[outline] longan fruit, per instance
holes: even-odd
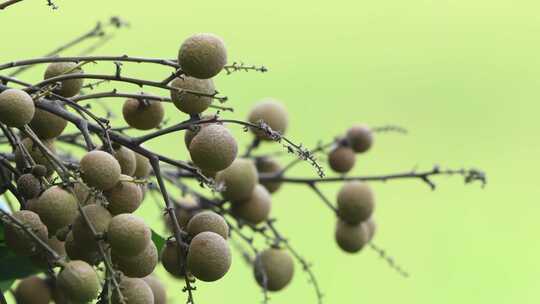
[[[83,212],[85,213],[86,217],[96,233],[101,234],[105,233],[112,219],[112,216],[107,209],[97,204],[92,204],[82,207]],[[72,232],[75,241],[85,247],[92,248],[97,248],[97,241],[89,226],[87,224],[82,214],[79,213],[72,226]]]
[[[338,173],[346,173],[350,171],[354,167],[356,160],[356,156],[354,152],[351,148],[344,146],[338,146],[331,151],[328,156],[328,161],[330,166],[332,170]]]
[[[107,190],[113,188],[119,180],[121,172],[121,168],[119,162],[110,154],[106,152],[98,150],[94,150],[87,153],[80,161],[80,167],[81,175],[86,184],[101,190]]]
[[[190,129],[186,129],[185,132],[184,137],[184,141],[187,148],[189,149],[189,147],[193,138],[198,134],[198,131],[206,126],[213,124],[211,123],[203,123],[196,126],[195,125],[195,130]],[[215,115],[203,115],[202,117],[201,115],[201,120],[206,120],[211,119],[215,117]],[[219,124],[221,123],[217,123],[215,124]]]
[[[41,165],[38,164],[38,165],[33,166],[31,170],[31,173],[35,176],[39,178],[40,177],[46,177],[47,175],[47,169],[45,166]]]
[[[36,177],[32,174],[28,173],[20,176],[17,180],[17,189],[19,193],[26,199],[31,199],[37,197],[41,191],[41,181]]]
[[[276,174],[284,168],[273,158],[267,157],[262,158],[257,158],[255,163],[259,174],[263,173],[264,174]],[[260,182],[269,192],[269,193],[273,193],[279,190],[283,182]]]
[[[145,100],[144,102],[139,100],[130,98],[124,102],[122,110],[123,117],[127,124],[132,127],[139,130],[148,130],[156,128],[160,125],[164,117],[164,109],[162,103],[156,100]]]
[[[276,131],[283,135],[285,134],[288,124],[288,115],[287,111],[285,107],[282,103],[277,101],[273,99],[264,99],[257,103],[251,110],[248,116],[247,120],[253,124],[257,124],[261,120],[265,122],[273,131]],[[255,128],[251,128],[252,132],[261,140],[272,140],[264,131]]]
[[[66,240],[64,244],[67,256],[72,260],[81,260],[91,265],[96,265],[99,263],[101,258],[97,248],[90,248],[85,244],[81,244],[80,242],[76,242],[73,237],[73,233],[70,231],[67,235]]]
[[[52,297],[51,291],[46,281],[39,277],[34,275],[22,279],[15,290],[14,294],[17,304],[47,304],[51,301]]]
[[[229,232],[229,228],[226,222],[222,216],[214,212],[210,211],[204,211],[199,213],[194,216],[189,221],[187,225],[187,233],[193,237],[202,232],[209,231],[213,232],[220,235],[227,240]]]
[[[337,202],[337,213],[340,218],[350,224],[355,225],[368,219],[373,213],[375,206],[374,194],[369,186],[365,183],[358,181],[352,181],[344,184],[338,193]]]
[[[149,286],[151,289],[154,296],[154,303],[157,304],[166,304],[167,302],[167,292],[165,287],[161,281],[155,276],[151,275],[144,278],[143,279]]]
[[[252,160],[241,158],[236,158],[231,165],[224,170],[217,173],[216,177],[216,181],[224,184],[225,190],[221,193],[224,198],[228,200],[235,201],[248,200],[258,182],[258,172]]]
[[[80,204],[84,206],[86,205],[95,204],[98,200],[95,193],[93,193],[91,189],[85,184],[82,182],[76,182],[78,183],[74,183],[73,190],[77,199]]]
[[[77,198],[69,192],[58,186],[53,186],[44,191],[38,199],[32,206],[32,211],[36,212],[48,229],[50,234],[55,234],[56,231],[73,223],[78,213],[78,207]]]
[[[56,62],[49,64],[44,74],[44,80],[58,76],[72,74],[82,74],[83,70],[79,67],[77,67],[77,64],[73,62]],[[68,98],[77,95],[80,91],[83,85],[83,79],[81,78],[74,79],[64,80],[59,83],[61,83],[60,87],[56,88],[54,92],[64,97]]]
[[[229,270],[232,261],[230,249],[225,239],[219,235],[213,232],[206,231],[198,234],[191,240],[187,257],[187,266],[191,273],[198,279],[206,282],[210,282],[218,280],[224,276]]]
[[[136,169],[136,158],[135,153],[131,150],[122,146],[114,147],[113,155],[119,163],[121,169],[121,173],[125,175],[132,176]]]
[[[170,94],[171,96],[171,100],[178,109],[183,112],[190,115],[199,114],[203,112],[209,107],[213,100],[213,98],[208,96],[201,96],[185,91],[181,91],[171,90]],[[200,93],[211,94],[215,94],[215,87],[212,79],[200,79],[188,76],[184,76],[181,78],[176,78],[170,82],[169,86],[180,89]]]
[[[196,199],[189,195],[176,200],[177,201],[177,205],[174,210],[175,215],[181,229],[186,229],[187,225],[189,221],[194,215],[198,213],[200,209],[198,203]],[[172,225],[169,214],[165,213],[165,218],[167,226],[171,231],[173,230]]]
[[[371,130],[368,126],[364,125],[356,125],[350,128],[349,128],[346,134],[346,137],[351,147],[355,152],[359,153],[363,153],[369,150],[373,143],[373,134]]]
[[[121,175],[121,179],[128,179],[125,181],[120,181],[112,188],[104,192],[105,196],[109,203],[107,207],[113,215],[117,215],[123,213],[131,213],[138,209],[142,202],[142,192],[140,187],[136,183],[128,181],[131,177],[125,175]]]
[[[112,248],[118,255],[127,256],[133,256],[137,255],[147,248],[149,242],[151,242],[151,230],[140,217],[128,213],[124,214],[120,214],[113,217],[109,225],[107,235],[107,239]]]
[[[149,242],[148,246],[140,253],[134,256],[124,256],[116,254],[114,250],[112,252],[112,261],[118,268],[121,271],[128,277],[135,277],[142,278],[151,274],[154,270],[158,262],[158,252],[156,247],[153,242]]]
[[[37,108],[33,117],[29,124],[31,128],[38,137],[42,139],[50,139],[55,138],[62,134],[62,133],[67,126],[67,120],[50,112]],[[42,103],[47,103],[57,108],[62,108],[62,106],[55,101],[39,101]]]
[[[178,60],[183,72],[187,75],[202,79],[206,79],[211,78],[218,74],[223,68],[227,62],[227,52],[223,40],[214,34],[204,33],[193,35],[186,39],[181,45],[178,56]]]
[[[8,89],[0,93],[0,121],[9,127],[21,128],[22,127],[30,122],[34,116],[35,110],[34,102],[31,96],[26,92],[19,89]]]
[[[135,152],[136,167],[135,171],[132,176],[136,177],[137,178],[145,178],[149,176],[152,169],[150,162],[147,158],[140,154]]]
[[[236,202],[232,202],[232,206],[231,210],[234,215],[239,217],[244,220],[252,224],[257,224],[262,222],[266,220],[270,214],[271,208],[271,197],[268,191],[262,186],[259,183],[255,188],[250,198],[246,201]]]
[[[228,129],[221,125],[217,124],[213,124],[202,128],[192,140],[189,149],[190,154],[193,161],[201,170],[216,172],[223,170],[230,166],[236,157],[238,152],[237,142]]]
[[[89,302],[95,299],[98,295],[101,285],[96,271],[86,262],[78,260],[74,260],[67,263],[63,270],[58,274],[57,281],[58,287],[62,290],[68,299],[74,302],[83,303]]]
[[[160,259],[163,266],[168,273],[178,278],[184,278],[185,266],[179,259],[178,252],[178,246],[174,238],[170,240],[168,240],[162,250]]]
[[[369,219],[364,222],[364,223],[366,226],[369,233],[368,235],[369,235],[368,239],[370,242],[373,238],[377,230],[377,225],[375,220],[372,215]]]
[[[339,247],[346,252],[351,253],[355,253],[361,250],[369,241],[369,233],[368,229],[364,223],[360,223],[355,225],[348,224],[348,223],[342,220],[338,219],[335,232],[335,239]]]
[[[131,278],[124,276],[121,279],[119,286],[125,304],[154,304],[154,298],[152,290],[148,284],[143,280],[139,278]],[[122,304],[118,291],[114,288],[112,298],[112,304]]]
[[[36,164],[45,166],[47,169],[47,175],[51,175],[54,171],[54,165],[41,150],[39,146],[33,142],[32,138],[25,138],[21,140],[21,143],[25,148]],[[17,147],[15,151],[15,159],[18,170],[24,171],[25,165],[25,160],[23,152]],[[56,154],[56,151],[53,140],[42,140],[42,144],[53,154]]]
[[[45,250],[38,248],[38,254],[30,257],[31,260],[34,265],[42,269],[47,269],[49,266],[48,260],[49,258],[49,253]],[[66,257],[65,243],[57,238],[58,237],[53,236],[53,237],[47,239],[46,241],[47,245],[57,253],[61,257]]]
[[[24,256],[29,256],[33,255],[37,252],[38,246],[35,242],[36,242],[26,231],[14,223],[4,226],[5,228],[4,234],[6,245],[19,255]],[[46,241],[48,237],[48,230],[41,220],[37,213],[27,210],[21,210],[13,213],[13,217],[22,223],[26,227],[32,231],[35,235],[44,241]]]
[[[254,275],[257,282],[260,286],[270,291],[277,291],[281,290],[287,286],[293,278],[294,270],[294,263],[292,258],[288,252],[282,249],[273,248],[269,248],[258,254],[254,263]]]

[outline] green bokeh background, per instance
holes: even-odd
[[[39,56],[112,15],[119,15],[131,22],[132,28],[118,32],[114,40],[99,50],[99,54],[174,58],[182,39],[195,32],[213,32],[222,36],[228,47],[230,59],[265,65],[271,70],[268,74],[244,73],[218,77],[215,82],[237,112],[226,116],[243,118],[254,101],[269,96],[282,99],[291,114],[289,137],[312,147],[319,139],[329,140],[355,122],[365,122],[377,126],[391,123],[408,127],[410,135],[380,134],[372,151],[358,158],[355,174],[376,174],[410,170],[413,166],[428,170],[434,163],[446,167],[478,167],[488,172],[489,184],[483,191],[478,185],[464,185],[459,177],[436,179],[439,189],[433,192],[419,181],[400,181],[373,184],[378,200],[376,216],[380,228],[374,242],[384,248],[413,275],[408,279],[401,278],[369,249],[355,256],[338,251],[333,239],[334,217],[305,186],[288,186],[275,196],[273,214],[279,218],[278,227],[286,232],[292,243],[314,266],[328,303],[538,303],[540,245],[533,233],[538,230],[538,184],[538,92],[540,64],[538,1],[513,0],[395,1],[239,1],[120,1],[58,1],[59,10],[51,11],[43,1],[28,0],[0,12],[1,41],[0,56],[2,62]],[[248,269],[236,255],[232,271],[220,282],[213,284],[197,283],[197,303],[259,303],[262,297]],[[272,303],[312,303],[317,300],[298,266],[291,287],[272,296]],[[176,134],[148,145],[177,158],[185,157],[182,139]],[[167,75],[165,70],[141,65],[128,65],[123,72],[136,76],[160,79]],[[177,303],[184,301],[183,282],[168,280],[170,299]],[[140,212],[157,221],[158,213],[150,201]],[[22,75],[24,79],[35,81],[41,77],[43,67]],[[175,122],[185,118],[170,106],[166,116]],[[313,170],[305,165],[292,173],[296,175],[314,175]],[[333,198],[339,185],[333,184],[322,189]],[[250,139],[237,128],[235,132],[244,147]],[[113,65],[106,64],[92,69],[113,72]]]

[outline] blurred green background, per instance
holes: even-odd
[[[239,1],[109,1],[58,1],[59,10],[52,11],[41,1],[28,0],[0,12],[1,41],[0,56],[2,62],[39,56],[92,27],[96,21],[117,14],[131,23],[131,28],[118,31],[115,38],[96,53],[103,54],[174,58],[183,39],[196,32],[213,32],[223,37],[228,47],[230,60],[267,65],[269,73],[240,73],[218,76],[216,83],[236,111],[225,116],[243,118],[254,101],[269,96],[283,100],[289,110],[291,121],[288,136],[311,147],[319,140],[330,140],[355,122],[365,122],[374,126],[397,124],[409,128],[409,135],[380,134],[372,151],[358,159],[354,174],[378,174],[409,170],[414,167],[429,169],[435,164],[455,168],[471,166],[486,170],[489,181],[485,190],[478,185],[464,185],[461,177],[437,178],[438,189],[434,192],[417,180],[373,184],[378,200],[376,215],[380,228],[373,242],[382,247],[413,275],[405,280],[368,248],[357,255],[347,255],[338,249],[333,240],[334,217],[306,186],[287,186],[274,197],[273,215],[279,218],[278,227],[285,231],[293,245],[311,262],[325,294],[325,303],[537,303],[539,299],[540,244],[533,235],[538,229],[538,132],[538,92],[540,61],[538,2],[521,0],[388,1]],[[197,283],[196,303],[259,303],[262,297],[249,269],[236,255],[231,273],[216,284]],[[298,266],[295,278],[287,290],[272,296],[271,303],[313,303],[317,300],[304,274]],[[148,145],[177,158],[185,157],[182,137],[175,135]],[[162,69],[137,64],[124,66],[125,74],[161,80],[168,72]],[[169,295],[174,304],[184,302],[183,282],[168,279]],[[40,80],[44,66],[20,76],[31,81]],[[140,212],[157,221],[158,214],[151,202]],[[170,106],[167,115],[173,122],[186,118]],[[296,175],[314,175],[314,170],[305,165],[292,173]],[[235,131],[244,147],[251,138],[236,127]],[[323,187],[324,192],[333,198],[339,186],[334,184]],[[114,72],[112,63],[90,69]],[[122,102],[109,100],[118,107]],[[265,150],[279,150],[278,145]]]

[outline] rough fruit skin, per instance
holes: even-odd
[[[49,287],[44,280],[37,276],[32,276],[22,279],[16,289],[14,294],[17,304],[47,304],[51,301],[52,295]]]
[[[161,282],[156,276],[151,275],[144,278],[143,279],[149,286],[151,289],[154,296],[154,303],[157,304],[166,304],[167,302],[167,293],[165,287]]]
[[[189,147],[193,138],[197,135],[200,130],[206,126],[210,125],[210,123],[201,123],[203,124],[198,124],[196,130],[193,130],[189,129],[185,130],[184,141],[187,148],[189,149]],[[201,120],[206,120],[211,119],[215,117],[214,115],[203,115],[202,117],[201,115]]]
[[[138,209],[138,208],[142,202],[142,192],[140,187],[136,184],[132,182],[126,181],[120,181],[112,188],[104,192],[105,195],[109,203],[107,208],[113,215],[117,215],[123,213],[131,213]],[[126,175],[122,175],[120,179],[130,179],[130,177]]]
[[[64,293],[69,300],[76,302],[83,302],[81,303],[89,302],[97,297],[101,286],[98,276],[94,269],[87,263],[79,260],[75,260],[68,263],[58,276],[57,281],[58,286]]]
[[[365,183],[357,181],[352,181],[343,185],[338,194],[337,201],[337,213],[340,218],[352,225],[357,224],[366,220],[372,215],[375,207],[375,202],[373,193],[370,187]]]
[[[328,161],[330,166],[332,170],[338,173],[346,173],[350,171],[354,167],[356,160],[356,156],[354,152],[350,147],[340,146],[335,148],[329,153],[328,157]]]
[[[367,228],[365,224],[361,223],[356,225],[351,225],[339,219],[336,226],[335,235],[335,239],[339,247],[346,252],[351,253],[355,253],[361,250],[369,241],[369,233]]]
[[[152,100],[146,100],[146,105],[140,105],[140,101],[136,99],[127,99],[124,103],[122,111],[123,117],[127,124],[132,127],[139,130],[148,130],[156,128],[160,125],[163,120],[164,116],[164,110],[163,106],[160,101]]]
[[[262,222],[267,219],[270,213],[271,209],[271,197],[268,191],[264,187],[260,185],[256,185],[253,192],[251,197],[246,201],[236,202],[232,202],[232,208],[231,210],[233,214],[252,224],[257,224]]]
[[[94,204],[90,204],[82,208],[83,211],[96,232],[96,233],[101,234],[106,232],[112,218],[112,217],[108,210],[100,205]],[[93,249],[97,248],[97,242],[89,227],[81,214],[78,214],[73,224],[72,230],[73,236],[75,241],[84,247]]]
[[[176,107],[181,111],[187,114],[199,114],[206,110],[212,102],[213,97],[201,96],[187,92],[182,92],[171,90],[171,99]],[[212,79],[201,79],[185,76],[182,78],[176,78],[170,82],[169,86],[176,88],[199,93],[211,94],[215,94],[215,87]]]
[[[294,263],[292,258],[284,249],[269,248],[258,254],[255,260],[254,267],[254,273],[257,283],[262,287],[266,287],[267,290],[272,291],[277,291],[281,290],[287,286],[293,278],[294,270]]]
[[[53,186],[43,192],[36,202],[31,206],[33,211],[39,215],[43,223],[47,226],[49,233],[54,234],[58,230],[71,224],[75,219],[78,213],[78,207],[77,200],[74,195],[73,195],[59,186]]]
[[[265,157],[263,158],[256,158],[256,167],[259,174],[275,174],[281,171],[283,168],[276,160],[272,158]],[[282,182],[261,182],[262,185],[271,193],[278,191],[282,184]]]
[[[32,120],[35,112],[35,106],[32,97],[27,93],[19,89],[8,89],[0,93],[0,121],[9,127],[21,128]]]
[[[207,282],[210,282],[218,280],[224,276],[230,268],[232,260],[229,247],[225,239],[216,233],[207,231],[197,234],[191,241],[187,257],[187,264],[188,268],[193,275],[200,280]]]
[[[346,133],[346,137],[350,145],[355,152],[360,153],[365,152],[369,150],[373,143],[373,134],[371,130],[368,126],[362,125],[357,125],[350,128]]]
[[[166,243],[162,250],[161,255],[161,262],[166,271],[172,275],[178,278],[184,277],[184,270],[185,265],[181,264],[180,259],[179,261],[176,241],[173,239]]]
[[[213,232],[219,235],[227,240],[229,232],[229,228],[226,222],[222,216],[214,212],[210,211],[202,211],[204,212],[197,213],[189,222],[187,226],[187,233],[193,237],[202,232],[209,231]]]
[[[21,143],[26,149],[32,158],[37,164],[45,166],[48,169],[47,174],[50,175],[54,172],[54,167],[47,157],[43,154],[38,145],[33,142],[31,138],[25,138],[21,140]],[[17,147],[15,151],[15,159],[17,168],[23,171],[24,167],[24,160],[22,151]],[[42,140],[43,145],[52,153],[55,154],[57,153],[52,140]]]
[[[34,115],[32,120],[30,121],[29,125],[38,137],[42,139],[50,139],[55,138],[62,134],[68,123],[65,119],[47,111],[37,108]],[[47,103],[57,108],[62,108],[62,106],[55,101],[39,101],[43,103]]]
[[[76,68],[77,64],[73,62],[57,62],[49,64],[47,68],[44,75],[44,79],[52,78],[58,76],[72,74],[82,74],[83,72],[81,68],[79,67]],[[65,80],[61,81],[61,85],[59,88],[55,89],[55,93],[67,98],[77,95],[80,91],[83,85],[83,79],[73,79]]]
[[[223,68],[227,62],[227,52],[223,40],[219,37],[213,34],[205,33],[201,33],[189,37],[181,45],[178,56],[178,62],[186,75],[192,76],[201,79],[206,79],[211,78],[218,74]]]
[[[27,199],[31,199],[37,197],[41,190],[41,181],[32,174],[23,174],[18,178],[17,183],[17,189],[22,196]]]
[[[80,167],[82,178],[89,186],[97,188],[101,190],[107,190],[113,188],[119,180],[121,172],[121,168],[119,163],[113,156],[106,152],[97,150],[94,150],[87,153],[80,161]]]
[[[149,176],[152,168],[151,167],[149,160],[147,158],[140,154],[135,152],[136,166],[135,172],[133,174],[134,177],[139,178],[145,178]]]
[[[288,114],[283,104],[275,100],[271,99],[265,99],[255,104],[248,116],[248,121],[254,124],[258,124],[260,120],[264,121],[273,131],[276,131],[283,135],[286,131],[288,124]],[[260,139],[265,140],[272,140],[264,132],[258,129],[252,128],[252,132]]]
[[[190,154],[193,161],[197,166],[203,170],[217,172],[223,170],[231,165],[238,153],[238,147],[236,141],[228,129],[221,125],[217,124],[213,124],[202,128],[192,140],[189,149]]]
[[[140,217],[130,214],[121,214],[113,217],[108,228],[107,238],[113,251],[115,251],[118,255],[127,256],[133,256],[137,255],[147,248],[149,242],[151,242],[151,232],[149,228]]]
[[[158,261],[158,252],[156,247],[153,242],[149,242],[147,248],[137,255],[124,257],[126,256],[119,255],[112,251],[112,261],[126,276],[131,277],[135,277],[142,278],[151,274],[154,270],[157,265]]]
[[[154,304],[154,298],[152,290],[148,284],[143,280],[139,278],[131,278],[123,276],[119,285],[125,304]],[[112,304],[122,304],[118,293],[115,289],[112,296]]]
[[[248,200],[258,182],[258,172],[252,160],[242,158],[238,158],[228,167],[224,170],[219,172],[216,176],[216,181],[224,184],[225,190],[221,193],[224,198],[228,200],[235,201]]]
[[[33,238],[29,235],[20,227],[13,223],[14,224],[5,225],[5,230],[4,234],[6,245],[19,255],[24,256],[30,256],[36,254],[38,247]],[[28,210],[21,210],[13,213],[13,216],[31,230],[41,239],[45,241],[48,239],[48,229],[42,222],[38,214]]]
[[[72,260],[81,260],[91,265],[96,265],[100,262],[100,257],[99,252],[95,249],[89,248],[84,244],[79,243],[74,240],[72,232],[69,232],[66,238],[65,244],[65,248],[67,256]]]
[[[132,176],[134,173],[136,169],[136,158],[135,153],[131,150],[125,147],[122,146],[114,150],[114,156],[118,162],[121,168],[121,173],[125,175]]]

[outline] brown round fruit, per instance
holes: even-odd
[[[29,125],[38,137],[42,139],[52,139],[57,137],[62,134],[62,133],[67,126],[67,121],[63,118],[45,110],[40,109],[36,109],[33,118],[29,124]],[[39,101],[42,103],[46,103],[58,109],[62,109],[62,106],[58,102],[54,101]]]
[[[137,178],[147,178],[150,174],[152,168],[150,162],[147,158],[140,154],[135,152],[136,166],[135,172],[134,172],[133,176]]]
[[[43,192],[36,202],[32,206],[32,210],[38,214],[44,224],[47,226],[49,233],[54,234],[60,229],[72,224],[78,213],[78,207],[77,198],[69,192],[58,186],[53,186]]]
[[[119,147],[114,149],[114,153],[113,156],[115,157],[119,164],[121,168],[121,173],[125,175],[132,176],[134,173],[136,169],[136,157],[134,152],[126,147],[121,146]]]
[[[258,254],[254,263],[254,273],[257,283],[262,287],[270,291],[277,291],[281,290],[287,286],[293,278],[294,270],[294,265],[292,257],[288,253],[288,252],[282,249],[273,248],[269,248]]]
[[[152,291],[150,287],[144,280],[137,278],[131,278],[123,276],[121,279],[120,286],[121,293],[124,301],[123,304],[154,304],[154,297]],[[114,304],[122,304],[120,296],[116,290],[113,291],[112,302]]]
[[[40,149],[39,145],[35,144],[30,138],[25,138],[21,140],[21,143],[25,148],[30,156],[36,164],[45,166],[47,169],[47,175],[51,175],[54,171],[54,165]],[[30,165],[29,163],[25,163],[25,158],[23,153],[18,146],[15,151],[15,158],[16,164],[18,169],[22,171]],[[56,154],[56,150],[54,146],[54,142],[51,140],[42,140],[43,145],[50,151],[53,155]]]
[[[44,79],[71,74],[82,74],[83,70],[79,67],[77,67],[77,64],[73,62],[56,62],[50,64],[47,68],[44,75]],[[64,97],[68,98],[77,95],[80,91],[83,85],[83,79],[81,78],[74,79],[64,80],[60,82],[60,87],[55,89],[54,92]]]
[[[72,232],[68,232],[65,243],[65,248],[67,256],[72,260],[81,260],[91,265],[97,265],[100,261],[100,255],[97,249],[88,248],[87,244],[82,244],[74,240]]]
[[[51,301],[52,297],[51,291],[46,281],[37,276],[31,276],[25,278],[21,280],[14,293],[15,298],[17,304],[47,304]]]
[[[177,244],[175,240],[171,238],[166,244],[163,248],[161,254],[161,262],[166,271],[172,275],[178,278],[183,278],[185,270],[185,265],[183,265],[179,259],[178,255]]]
[[[113,188],[119,180],[121,172],[121,167],[117,160],[110,154],[106,152],[97,150],[94,150],[87,153],[80,161],[80,169],[83,180],[90,186],[103,190],[107,190]]]
[[[112,250],[116,252],[116,254],[124,256],[133,256],[137,255],[147,248],[148,245],[151,240],[151,231],[150,229],[141,218],[132,214],[121,214],[113,217],[108,228],[107,238]]]
[[[356,125],[352,127],[347,131],[346,137],[351,147],[355,152],[359,153],[363,153],[369,150],[373,143],[373,134],[371,130],[368,126],[362,125]]]
[[[98,234],[102,234],[106,232],[112,218],[112,217],[108,210],[100,205],[95,204],[91,204],[83,207],[82,209],[88,221],[92,226],[94,231]],[[75,241],[85,247],[93,249],[97,248],[97,243],[93,233],[82,214],[79,213],[73,224],[72,230],[73,236]]]
[[[357,181],[352,181],[343,185],[338,194],[337,201],[337,213],[340,218],[350,224],[355,225],[368,219],[373,213],[375,206],[375,202],[373,193],[370,187],[365,183]]]
[[[351,148],[344,146],[338,146],[331,151],[328,156],[328,161],[330,166],[332,170],[338,173],[346,173],[350,171],[354,167],[356,160],[356,156],[354,152]]]
[[[346,252],[351,253],[355,253],[361,250],[369,241],[369,233],[368,229],[364,223],[362,223],[355,225],[351,225],[344,221],[338,219],[335,232],[335,239],[339,247]]]
[[[251,196],[248,200],[244,201],[236,202],[232,202],[232,208],[231,210],[233,214],[248,222],[252,224],[257,224],[267,220],[271,210],[271,197],[268,191],[264,187],[260,185],[256,185],[253,192]]]
[[[138,208],[142,202],[142,192],[140,187],[135,183],[128,180],[132,178],[122,174],[121,179],[122,181],[118,182],[116,186],[104,192],[105,195],[109,203],[107,207],[113,215],[117,215],[123,213],[131,213],[138,209]]]
[[[280,172],[284,168],[273,158],[266,157],[262,158],[256,158],[256,167],[259,174],[276,174]],[[282,182],[261,182],[262,185],[271,193],[278,191],[282,184]]]
[[[288,114],[286,109],[283,104],[275,100],[271,99],[264,99],[256,104],[251,110],[248,116],[248,121],[254,124],[258,124],[260,120],[265,123],[274,131],[276,131],[283,135],[285,134],[288,124]],[[263,131],[258,129],[252,128],[252,132],[260,139],[265,140],[272,140]]]
[[[188,268],[193,275],[200,280],[207,282],[210,282],[218,280],[224,276],[228,271],[231,265],[231,253],[228,245],[225,239],[219,235],[213,232],[203,232],[196,235],[192,240],[190,244],[187,259],[187,264]]]
[[[192,140],[189,149],[190,154],[193,161],[199,168],[206,171],[217,172],[225,169],[231,165],[237,155],[238,149],[237,142],[228,129],[221,125],[217,124],[213,124],[202,128]]]
[[[226,222],[222,216],[214,212],[210,211],[203,211],[192,217],[187,226],[187,231],[189,235],[193,237],[197,235],[202,232],[209,231],[213,232],[220,235],[227,240],[229,232],[229,228]]]
[[[252,160],[241,158],[234,160],[232,164],[224,170],[217,173],[216,177],[216,181],[224,184],[225,190],[221,193],[224,198],[231,201],[240,201],[249,199],[254,189],[258,182],[258,172]]]
[[[198,203],[196,199],[191,196],[185,196],[177,199],[177,205],[174,210],[175,215],[178,222],[181,228],[185,230],[189,221],[193,216],[199,212],[200,208]],[[168,228],[173,231],[169,214],[167,213],[163,216],[165,216],[165,220]]]
[[[158,252],[156,247],[153,242],[149,242],[148,246],[140,253],[134,256],[124,256],[116,254],[114,250],[112,252],[112,260],[113,262],[123,274],[129,277],[135,277],[142,278],[151,274],[154,270],[157,265],[158,261]]]
[[[20,176],[17,180],[17,189],[19,193],[26,199],[32,199],[37,197],[41,191],[41,183],[39,179],[32,174],[28,173]]]
[[[57,280],[58,287],[62,290],[68,299],[74,302],[83,303],[89,302],[95,299],[98,295],[101,285],[97,273],[87,262],[75,260],[76,261],[70,261],[59,274]]]
[[[219,37],[213,34],[206,33],[202,33],[191,36],[183,42],[180,48],[178,56],[178,62],[186,75],[192,76],[201,79],[206,79],[211,78],[218,74],[223,68],[227,61],[227,52],[223,40]]]
[[[193,115],[202,113],[209,107],[213,100],[213,98],[209,96],[201,96],[190,92],[207,94],[211,95],[215,93],[215,87],[212,79],[200,79],[188,76],[184,76],[181,78],[175,78],[169,85],[175,88],[187,91],[179,91],[171,90],[171,99],[176,107],[181,111],[187,114]]]
[[[19,255],[24,256],[30,256],[36,254],[38,249],[36,242],[25,230],[14,223],[4,226],[5,228],[4,234],[6,245]],[[31,230],[34,234],[44,241],[48,240],[48,228],[41,222],[39,215],[31,211],[25,210],[21,210],[13,213],[13,216],[27,228]]]
[[[123,117],[127,124],[132,127],[139,130],[148,130],[156,128],[160,125],[163,120],[164,116],[164,110],[163,106],[160,101],[152,100],[146,100],[143,102],[136,99],[127,99],[124,103],[122,111]]]
[[[376,222],[373,217],[372,215],[369,219],[364,222],[368,230],[369,234],[368,240],[371,241],[377,231],[377,226]]]
[[[0,122],[10,127],[20,128],[29,123],[33,118],[35,111],[34,101],[28,93],[19,89],[8,89],[0,93]]]
[[[166,304],[167,302],[167,292],[165,287],[161,281],[155,276],[151,275],[144,278],[143,279],[149,286],[151,289],[154,296],[154,304]]]

